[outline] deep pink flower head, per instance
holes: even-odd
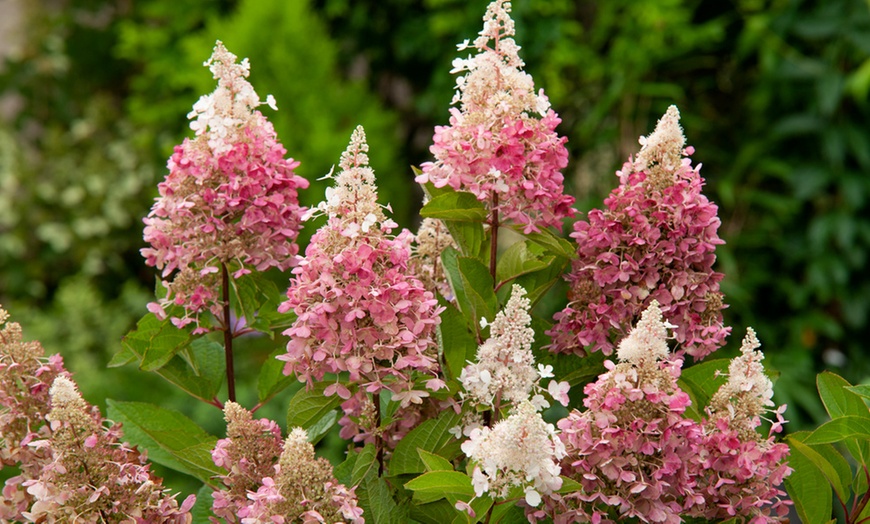
[[[285,156],[287,152],[277,139],[274,128],[256,108],[263,104],[248,81],[249,67],[247,58],[237,65],[236,58],[219,40],[210,59],[206,63],[219,83],[215,91],[200,98],[189,115],[196,137],[177,146],[168,163],[169,175],[158,185],[160,195],[145,220],[144,240],[152,246],[141,250],[147,264],[163,270],[163,278],[177,271],[173,282],[163,282],[170,294],[158,304],[148,308],[160,316],[159,308],[174,304],[183,306],[188,313],[176,323],[182,325],[194,320],[189,316],[217,308],[218,271],[222,263],[232,268],[236,277],[255,269],[261,271],[271,267],[287,269],[294,264],[299,245],[295,243],[304,209],[299,207],[297,189],[308,187],[308,182],[293,173],[299,163]],[[276,110],[271,94],[266,103]]]
[[[503,0],[496,0],[490,4],[484,17],[484,28],[471,47],[466,40],[458,49],[477,48],[478,55],[454,59],[452,73],[466,72],[457,78],[457,92],[452,102],[460,107],[451,109],[450,126],[436,126],[433,145],[430,149],[436,161],[422,164],[423,173],[416,180],[421,183],[431,182],[438,187],[448,185],[457,190],[469,191],[498,211],[501,219],[523,225],[528,233],[550,226],[561,229],[562,218],[574,216],[573,197],[564,194],[562,170],[567,164],[568,152],[564,145],[567,139],[556,134],[555,129],[561,120],[550,108],[549,101],[541,89],[536,95],[532,77],[522,70],[523,63],[518,54],[519,49],[512,37],[515,33],[514,23],[509,15],[511,4]]]
[[[404,229],[397,237],[390,234],[396,223],[386,217],[378,202],[373,169],[369,168],[364,130],[359,126],[353,133],[349,147],[341,157],[339,173],[334,176],[334,186],[327,189],[326,198],[313,212],[327,214],[327,223],[314,234],[303,258],[293,272],[286,301],[281,304],[279,311],[294,311],[298,318],[284,334],[290,336],[286,354],[277,358],[287,362],[283,371],[309,383],[322,379],[325,373],[347,372],[351,381],[364,387],[369,394],[386,388],[397,394],[415,391],[414,370],[436,378],[438,370],[435,330],[440,321],[440,309],[434,296],[408,269],[412,234]],[[405,405],[412,402],[412,395],[402,400]]]
[[[568,307],[555,315],[556,324],[549,333],[553,338],[550,350],[584,355],[586,351],[612,352],[615,340],[623,337],[639,314],[653,300],[657,300],[667,320],[676,325],[674,337],[678,345],[677,354],[687,353],[699,360],[722,346],[730,328],[724,326],[721,311],[726,307],[718,284],[724,275],[713,271],[716,245],[724,243],[716,234],[720,224],[716,206],[701,193],[703,181],[699,173],[700,165],[693,168],[688,157],[694,149],[685,146],[677,108],[672,105],[649,137],[641,137],[642,149],[635,160],[629,160],[617,174],[621,183],[604,202],[605,210],[593,209],[586,220],[576,221],[572,235],[578,245],[578,256],[566,278],[570,284]]]

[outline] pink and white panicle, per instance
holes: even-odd
[[[527,233],[551,226],[561,229],[562,218],[574,216],[573,197],[564,194],[562,170],[567,164],[568,152],[564,145],[567,139],[556,134],[555,128],[561,122],[541,89],[536,95],[532,77],[522,70],[524,64],[518,54],[519,48],[512,37],[515,33],[514,22],[510,17],[511,3],[497,0],[490,4],[484,17],[484,28],[471,46],[467,40],[458,46],[460,51],[472,47],[477,49],[477,55],[454,59],[452,73],[465,73],[457,78],[453,104],[459,104],[459,108],[451,108],[450,125],[435,127],[434,143],[430,149],[436,161],[422,164],[423,173],[416,178],[419,183],[431,182],[437,187],[448,185],[457,190],[469,191],[499,214],[499,219],[522,225]]]
[[[310,384],[323,378],[326,373],[349,373],[349,381],[361,385],[360,394],[377,393],[386,388],[406,406],[429,394],[416,389],[414,371],[427,375],[434,390],[444,383],[436,378],[439,370],[435,332],[441,310],[434,296],[408,269],[412,234],[405,229],[397,236],[390,235],[396,223],[387,218],[377,200],[374,172],[369,166],[364,130],[359,126],[352,135],[349,147],[341,156],[340,172],[333,176],[334,186],[327,189],[326,200],[311,212],[327,214],[327,223],[314,234],[303,258],[293,272],[286,300],[278,307],[281,312],[294,311],[298,318],[284,334],[290,337],[286,354],[277,357],[287,362],[283,372]],[[351,392],[338,384],[329,394],[337,393],[347,400]],[[360,397],[357,408],[365,404]]]
[[[526,292],[521,286],[513,284],[511,296],[503,310],[498,313],[490,326],[490,338],[479,346],[475,363],[469,363],[462,371],[459,379],[464,389],[463,398],[475,404],[497,409],[502,402],[517,404],[528,399],[538,410],[548,408],[549,404],[541,394],[540,379],[552,377],[552,367],[539,365],[536,369],[532,348],[535,331],[531,328],[530,301],[526,296]],[[568,403],[568,384],[550,381],[549,390],[551,396],[564,405]]]
[[[321,523],[345,522],[362,524],[364,520],[353,491],[335,480],[331,466],[327,460],[315,456],[314,449],[307,439],[307,433],[300,428],[293,428],[286,441],[282,441],[279,428],[275,423],[266,419],[254,420],[252,414],[236,403],[228,402],[224,410],[228,425],[227,438],[219,441],[212,453],[215,464],[229,471],[221,480],[228,489],[215,491],[212,509],[216,517],[243,524],[270,524],[288,522]]]
[[[6,481],[0,501],[0,522],[121,522],[190,523],[190,510],[196,498],[191,496],[180,506],[162,486],[161,480],[152,475],[143,455],[120,442],[121,432],[118,425],[107,427],[98,410],[82,399],[58,355],[44,358],[44,350],[38,342],[23,342],[20,324],[6,322],[9,314],[0,307],[0,449],[1,465],[17,467],[20,473]]]
[[[506,498],[511,488],[517,486],[523,489],[526,503],[534,507],[540,505],[542,495],[549,495],[562,487],[559,462],[566,454],[565,447],[559,439],[553,425],[545,422],[530,401],[523,401],[513,408],[510,416],[496,423],[493,428],[481,427],[472,430],[470,438],[461,445],[462,450],[474,465],[472,481],[477,497],[487,493],[496,498]]]
[[[688,395],[679,388],[680,362],[668,361],[667,328],[657,303],[653,300],[637,325],[621,343],[618,352],[619,364],[607,363],[608,371],[585,387],[587,412],[573,411],[557,424],[568,454],[562,464],[564,473],[581,484],[583,489],[574,493],[547,498],[546,511],[530,512],[530,516],[559,515],[558,522],[588,521],[595,522],[615,522],[607,516],[616,510],[621,518],[637,518],[644,522],[679,523],[681,512],[704,500],[696,494],[694,475],[701,460],[703,433],[701,425],[682,415],[690,402]]]
[[[457,248],[457,245],[444,223],[440,220],[432,218],[424,218],[415,237],[409,264],[415,276],[421,280],[428,290],[439,293],[445,298],[449,300],[453,299],[453,294],[440,259],[442,252],[448,247]]]
[[[699,360],[722,346],[731,328],[724,326],[721,312],[725,307],[718,284],[724,275],[713,271],[716,246],[723,243],[716,233],[720,224],[716,206],[701,193],[703,179],[699,173],[700,165],[693,168],[688,157],[695,150],[686,146],[676,107],[671,105],[650,136],[640,138],[642,148],[634,161],[630,159],[617,174],[621,183],[604,202],[605,210],[594,209],[588,213],[588,219],[575,222],[572,236],[578,244],[578,256],[566,278],[570,285],[569,305],[555,316],[556,323],[549,333],[553,338],[550,350],[584,355],[586,351],[612,352],[614,339],[623,337],[636,317],[653,300],[657,300],[668,320],[677,325],[674,332],[679,354],[686,353]]]
[[[200,98],[188,115],[196,137],[177,146],[168,163],[169,174],[158,186],[160,195],[145,220],[144,240],[152,246],[141,249],[147,264],[162,269],[164,279],[176,271],[173,282],[163,281],[169,294],[157,303],[149,304],[149,310],[160,316],[166,316],[162,310],[174,305],[183,306],[186,314],[172,320],[179,327],[199,320],[200,313],[219,310],[219,273],[222,265],[232,269],[235,278],[252,271],[275,267],[285,270],[293,265],[299,248],[295,242],[301,225],[301,213],[297,191],[308,186],[308,182],[293,172],[300,163],[285,157],[286,151],[277,139],[273,126],[256,108],[263,104],[248,81],[249,65],[247,58],[237,65],[236,58],[219,40],[210,59],[206,63],[219,84],[214,92]],[[274,99],[270,94],[265,103],[276,110]]]
[[[777,522],[787,515],[790,502],[785,499],[786,493],[778,487],[791,471],[786,462],[789,450],[786,444],[774,442],[773,434],[782,430],[784,405],[774,410],[772,385],[761,364],[763,355],[758,349],[760,345],[753,330],[749,327],[741,348],[741,356],[733,359],[729,367],[728,380],[714,395],[707,411],[709,418],[705,425],[705,445],[707,453],[699,474],[698,487],[708,502],[703,506],[696,507],[691,515],[713,520],[726,520],[736,516],[745,517],[753,522]],[[776,418],[767,437],[760,435],[757,430],[765,413],[770,413]]]

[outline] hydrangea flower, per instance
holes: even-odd
[[[334,478],[332,467],[326,459],[316,457],[313,446],[307,441],[307,434],[302,428],[293,428],[285,441],[281,437],[280,430],[275,423],[267,419],[254,420],[252,414],[234,402],[228,402],[224,408],[225,418],[228,424],[227,438],[219,441],[212,453],[215,464],[227,470],[227,474],[220,479],[228,489],[215,491],[212,510],[216,517],[243,524],[271,524],[284,522],[329,523],[337,522],[364,523],[353,489],[348,489]],[[212,517],[212,522],[220,522]]]
[[[4,522],[40,522],[71,521],[89,523],[121,521],[125,518],[136,517],[148,522],[180,524],[191,522],[190,512],[196,497],[191,495],[181,505],[163,488],[161,480],[151,473],[144,456],[120,441],[121,431],[118,425],[106,426],[97,408],[90,405],[81,397],[58,355],[46,358],[39,342],[24,342],[19,323],[7,323],[8,313],[0,307],[0,458],[3,466],[18,467],[19,473],[6,481],[0,501],[0,519]]]
[[[409,272],[410,245],[413,235],[405,229],[397,237],[390,234],[397,225],[386,217],[377,200],[374,172],[369,166],[364,130],[359,126],[353,133],[347,150],[342,154],[339,173],[333,176],[334,186],[327,189],[326,198],[311,214],[327,214],[327,223],[313,235],[304,257],[293,271],[286,299],[279,307],[280,312],[294,311],[298,319],[283,333],[290,337],[286,354],[277,357],[286,362],[284,372],[310,384],[323,378],[326,373],[348,373],[350,381],[361,386],[356,403],[345,410],[346,415],[360,417],[366,393],[377,393],[386,388],[396,395],[417,391],[415,371],[437,379],[439,370],[435,332],[441,310],[433,293]],[[343,386],[329,390],[348,399],[351,393]],[[403,408],[413,403],[414,395],[406,395]]]
[[[296,241],[304,209],[299,207],[297,191],[308,186],[309,182],[293,173],[299,162],[285,157],[286,151],[278,141],[274,128],[256,108],[263,104],[248,81],[249,64],[246,58],[241,62],[218,41],[210,59],[205,62],[219,83],[214,92],[199,99],[188,116],[196,136],[176,146],[168,164],[169,173],[159,185],[159,196],[145,220],[144,240],[151,245],[141,250],[147,264],[161,269],[164,278],[176,273],[172,282],[163,281],[169,295],[149,306],[149,310],[163,317],[163,310],[174,304],[185,307],[185,316],[172,319],[179,327],[195,321],[203,311],[217,313],[220,307],[218,275],[221,265],[234,268],[236,278],[255,269],[259,271],[274,267],[286,270],[294,264],[298,248]],[[265,103],[276,109],[271,94]]]
[[[564,194],[562,170],[567,164],[566,138],[557,136],[555,129],[560,121],[542,90],[535,94],[533,78],[522,70],[524,64],[518,55],[519,47],[514,41],[515,27],[510,15],[511,3],[503,0],[496,0],[489,5],[484,18],[484,28],[471,47],[477,50],[476,55],[454,60],[452,73],[462,73],[457,79],[453,104],[459,104],[459,108],[451,108],[450,126],[436,126],[433,144],[430,149],[436,160],[422,164],[422,174],[415,179],[421,183],[431,182],[437,187],[448,185],[457,190],[469,191],[499,214],[500,219],[523,225],[527,233],[551,226],[561,229],[562,218],[574,216],[573,197]],[[469,47],[466,40],[459,50]]]
[[[637,518],[644,522],[679,523],[682,511],[704,501],[696,493],[694,475],[700,463],[703,446],[703,430],[700,424],[682,415],[691,400],[677,385],[681,362],[667,360],[667,328],[657,303],[653,301],[636,327],[620,345],[619,364],[607,363],[608,371],[585,387],[587,412],[573,411],[557,424],[568,455],[562,463],[564,473],[581,484],[584,489],[574,493],[548,498],[545,511],[531,511],[530,515],[536,518],[555,513],[567,521],[615,522],[607,516],[615,509],[622,518]]]
[[[787,515],[790,502],[785,499],[786,493],[777,487],[791,471],[786,462],[789,451],[787,444],[774,442],[773,434],[782,430],[784,405],[774,410],[772,383],[765,373],[760,361],[764,358],[754,331],[749,327],[741,348],[741,355],[733,359],[729,367],[728,381],[720,387],[711,400],[706,423],[705,447],[707,454],[699,472],[698,486],[708,503],[695,508],[691,515],[714,520],[726,520],[736,515],[749,518],[754,522],[775,522]],[[757,431],[763,414],[772,412],[776,418],[766,439]]]
[[[438,293],[448,300],[453,300],[453,294],[440,260],[441,254],[447,247],[457,248],[456,242],[442,221],[434,218],[424,218],[421,223],[415,236],[412,252],[409,264],[414,274],[423,283],[427,290]]]
[[[496,423],[492,428],[480,427],[473,430],[469,438],[460,446],[474,466],[472,481],[476,496],[481,497],[485,492],[496,498],[506,498],[511,488],[517,486],[523,489],[525,502],[533,507],[541,504],[541,495],[548,495],[561,488],[562,484],[559,461],[565,456],[565,447],[559,439],[553,425],[545,422],[535,406],[530,401],[523,401],[515,406],[508,417]]]
[[[566,278],[570,285],[568,306],[554,316],[556,323],[549,333],[553,338],[551,350],[582,355],[587,351],[612,352],[614,338],[623,338],[638,314],[656,299],[669,321],[675,324],[674,337],[679,346],[677,353],[687,353],[699,360],[722,346],[730,328],[724,326],[721,311],[725,307],[719,285],[723,275],[712,270],[716,246],[723,243],[716,233],[720,224],[716,206],[701,193],[703,180],[699,173],[700,165],[693,168],[689,159],[694,148],[686,147],[676,107],[671,105],[650,136],[641,138],[642,149],[634,161],[630,159],[617,174],[621,183],[604,202],[605,210],[593,209],[587,219],[576,222],[572,236],[578,244],[578,256]]]
[[[516,404],[530,399],[539,410],[550,406],[540,393],[539,380],[552,377],[552,367],[536,366],[532,348],[535,331],[531,328],[530,301],[526,296],[526,290],[514,283],[511,295],[503,310],[498,313],[490,325],[490,338],[478,347],[476,362],[468,364],[462,371],[459,380],[464,387],[463,398],[476,404],[496,408],[503,402]],[[567,406],[567,383],[556,383],[550,380],[550,394]]]

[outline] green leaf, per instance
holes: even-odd
[[[849,390],[852,387],[850,383],[841,377],[829,371],[821,372],[817,377],[817,385],[821,398],[826,409],[831,418],[835,418],[848,415],[870,418],[870,411],[860,396]]]
[[[198,491],[196,495],[196,502],[191,510],[192,522],[197,523],[202,523],[209,522],[209,518],[214,516],[211,510],[213,499],[212,494],[215,490],[208,485],[204,484]]]
[[[233,306],[236,313],[240,318],[244,318],[247,326],[270,336],[274,337],[275,331],[290,325],[295,317],[291,314],[279,313],[277,309],[283,298],[281,293],[275,284],[264,273],[255,271],[236,279],[231,279],[231,287],[233,291]]]
[[[528,520],[525,516],[524,510],[515,504],[508,504],[498,504],[493,509],[491,522],[495,524],[527,524]]]
[[[367,444],[358,452],[351,474],[351,481],[349,486],[360,484],[363,479],[373,471],[377,474],[378,467],[377,464],[377,453],[374,444]]]
[[[356,493],[360,506],[364,511],[364,518],[368,521],[378,523],[399,524],[407,522],[407,516],[408,510],[407,506],[398,506],[393,499],[391,490],[385,480],[378,476],[377,454],[374,445],[369,444],[362,449],[354,461],[351,476],[351,482],[349,486],[357,486]]]
[[[452,463],[439,455],[418,448],[417,452],[427,471],[449,470],[451,471],[454,469]]]
[[[339,419],[339,410],[331,410],[319,420],[307,428],[308,440],[312,445],[316,445],[329,431],[337,422]]]
[[[845,441],[851,439],[863,439],[870,442],[870,419],[862,417],[848,415],[836,418],[819,426],[816,430],[812,431],[805,441],[806,444],[825,444]]]
[[[277,356],[286,353],[286,349],[282,346],[274,350],[262,365],[260,371],[257,384],[258,396],[259,403],[264,403],[273,397],[278,393],[297,381],[295,377],[284,375],[283,370],[285,365],[284,361],[277,360]]]
[[[155,371],[165,365],[174,356],[189,343],[190,334],[186,331],[179,329],[172,324],[169,318],[161,321],[152,313],[147,313],[137,324],[137,328],[126,335],[122,340],[124,346],[134,353],[139,359],[141,369],[147,371]]]
[[[449,470],[451,471],[433,471],[425,473],[404,484],[406,488],[414,492],[413,501],[423,504],[438,500],[450,494],[462,496],[473,497],[475,493],[470,478],[465,473]]]
[[[493,281],[488,269],[479,261],[472,258],[461,256],[457,250],[448,247],[442,253],[442,260],[446,274],[453,290],[456,294],[458,305],[466,320],[467,325],[476,333],[479,328],[479,319],[483,318],[492,321],[498,309],[498,300],[493,290]]]
[[[727,359],[716,359],[703,362],[692,366],[682,371],[678,384],[689,396],[691,400],[691,405],[687,407],[687,414],[699,422],[704,414],[704,409],[709,403],[711,398],[727,379],[727,375],[723,374],[727,371],[731,361]]]
[[[848,501],[849,497],[848,487],[851,481],[851,470],[845,460],[829,445],[825,445],[825,455],[831,457],[835,456],[836,465],[816,449],[802,442],[799,437],[790,436],[786,439],[792,451],[792,455],[798,453],[811,462],[822,474],[833,488],[840,501]],[[809,435],[803,435],[804,438]]]
[[[151,460],[170,468],[193,476],[212,487],[216,481],[212,477],[226,473],[222,469],[214,465],[210,454],[218,439],[209,434],[189,418],[177,411],[163,408],[152,404],[137,402],[124,402],[107,399],[109,418],[123,424],[124,439],[130,443],[146,449]]]
[[[300,427],[307,429],[319,421],[331,411],[340,406],[342,399],[338,395],[324,396],[324,390],[331,384],[327,382],[319,382],[309,389],[303,388],[292,397],[288,405],[287,422],[287,428]]]
[[[107,366],[109,368],[121,367],[137,359],[137,355],[127,346],[123,346],[120,350],[114,354]]]
[[[478,259],[484,264],[488,264],[489,259],[488,240],[488,236],[485,232],[482,224],[477,222],[443,221],[455,242],[459,246],[459,250],[462,255]]]
[[[870,398],[870,384],[862,384],[860,385],[850,386],[845,389],[860,396],[866,398]]]
[[[460,443],[448,430],[459,425],[461,419],[460,415],[451,410],[446,410],[438,418],[426,420],[400,440],[394,451],[389,464],[390,475],[396,476],[411,473],[420,473],[426,471],[426,465],[420,457],[418,449],[435,454],[450,460],[458,456]]]
[[[548,353],[542,354],[538,361],[544,365],[552,365],[556,374],[556,379],[563,381],[568,381],[572,388],[584,385],[593,380],[606,371],[603,365],[606,356],[600,351],[584,357],[579,357],[572,354],[564,354]]]
[[[548,262],[543,269],[520,275],[514,282],[524,288],[527,292],[527,296],[533,306],[552,288],[554,284],[562,278],[565,269],[568,263],[568,259],[561,257],[552,257],[552,261]]]
[[[445,373],[448,379],[458,378],[469,360],[474,360],[478,346],[474,335],[469,329],[462,315],[453,304],[439,297],[439,303],[444,309],[441,315],[441,321],[436,330],[439,346],[446,366]]]
[[[571,259],[576,257],[576,246],[571,242],[561,237],[556,235],[551,230],[542,230],[541,232],[524,234],[527,239],[547,249],[551,253],[566,258]],[[518,225],[515,229],[522,234],[522,227]]]
[[[424,524],[443,524],[447,522],[451,522],[458,512],[451,503],[447,500],[442,499],[428,504],[412,504],[410,510],[410,516],[417,522]]]
[[[800,453],[792,453],[789,458],[789,465],[793,468],[793,472],[784,480],[787,491],[802,522],[807,523],[820,523],[827,522],[831,519],[832,509],[832,491],[825,477],[812,461]]]
[[[212,401],[220,389],[225,379],[225,359],[224,350],[222,345],[203,337],[196,339],[186,348],[165,365],[156,371],[157,374],[178,387],[192,396],[206,402]]]
[[[482,222],[486,220],[488,212],[484,204],[478,200],[473,194],[465,192],[451,192],[435,196],[421,209],[420,214],[423,218],[434,218],[449,221],[472,222]]]
[[[548,254],[544,247],[527,240],[515,243],[502,253],[497,265],[496,274],[497,287],[502,287],[505,283],[522,275],[538,271],[546,267],[556,258]]]

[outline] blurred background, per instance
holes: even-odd
[[[0,0],[0,302],[49,353],[62,352],[89,402],[101,405],[106,397],[174,404],[221,436],[223,425],[214,407],[193,405],[155,377],[130,368],[105,369],[121,338],[145,312],[157,273],[141,259],[142,217],[148,213],[173,146],[192,134],[185,116],[199,96],[213,91],[215,83],[203,65],[218,38],[236,55],[250,58],[252,83],[262,99],[273,93],[280,111],[264,110],[291,156],[302,162],[297,172],[313,182],[301,197],[309,206],[323,199],[323,182],[314,182],[336,164],[355,125],[365,125],[383,203],[391,202],[398,224],[414,229],[421,196],[409,167],[428,160],[434,125],[446,123],[455,78],[449,74],[457,43],[478,33],[486,0]],[[707,181],[706,194],[719,205],[724,245],[718,249],[718,269],[725,273],[726,322],[735,328],[729,348],[733,354],[748,325],[756,328],[770,366],[778,372],[776,403],[788,403],[792,431],[824,420],[813,377],[822,369],[832,369],[854,383],[870,381],[870,107],[870,7],[866,0],[607,0],[516,0],[513,13],[526,67],[564,121],[558,131],[568,137],[571,160],[564,176],[581,212],[598,205],[618,181],[614,174],[671,103],[680,107],[685,134]],[[249,370],[268,352],[252,345]],[[283,422],[281,401],[266,415]]]

